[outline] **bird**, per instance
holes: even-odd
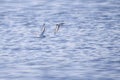
[[[45,27],[45,22],[42,26],[41,31],[40,38],[44,38],[46,36],[44,34],[46,30]]]
[[[58,31],[60,27],[59,23],[58,25],[57,23],[56,26],[54,34],[56,34]]]
[[[56,26],[54,34],[56,34],[58,31],[60,27],[61,26],[65,23],[58,23],[60,24],[56,24]]]

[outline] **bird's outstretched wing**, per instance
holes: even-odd
[[[44,36],[44,35],[46,28],[45,30],[45,25],[44,23],[41,29],[41,32],[40,37],[43,36]]]

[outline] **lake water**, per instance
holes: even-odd
[[[0,80],[120,80],[120,0],[0,0]],[[45,38],[39,38],[41,31],[41,27],[45,22],[46,26]],[[62,22],[65,23],[63,26],[61,26],[57,34],[54,34],[55,25]]]

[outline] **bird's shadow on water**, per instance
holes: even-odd
[[[52,36],[48,35],[43,36],[33,37],[31,38],[34,38],[36,40],[38,40],[43,42],[46,41],[44,42],[48,41],[46,42],[51,42],[51,41],[56,43],[60,43],[58,42],[63,43],[69,42],[68,41],[68,40],[64,38],[60,37],[62,36],[56,35],[50,35]]]
[[[47,35],[39,35],[41,36],[32,37],[32,38],[41,40],[45,40],[46,38],[46,40],[52,38],[51,36]]]
[[[40,36],[38,37],[31,37],[33,38],[43,40],[41,39],[46,39],[46,36],[41,36],[43,37]]]

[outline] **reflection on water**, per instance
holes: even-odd
[[[119,38],[120,32],[120,12],[119,14],[120,6],[119,7],[120,0],[108,0],[104,1],[98,0],[90,1],[92,0],[74,0],[74,2],[71,0],[62,1],[58,0],[28,0],[20,1],[22,0],[0,0],[0,80],[58,80],[119,80],[120,78],[119,74],[120,68],[120,36]],[[43,39],[39,38],[41,26],[44,23],[46,23],[46,30],[45,34],[47,36]],[[61,22],[65,23],[60,29],[56,35],[54,35],[55,24]]]

